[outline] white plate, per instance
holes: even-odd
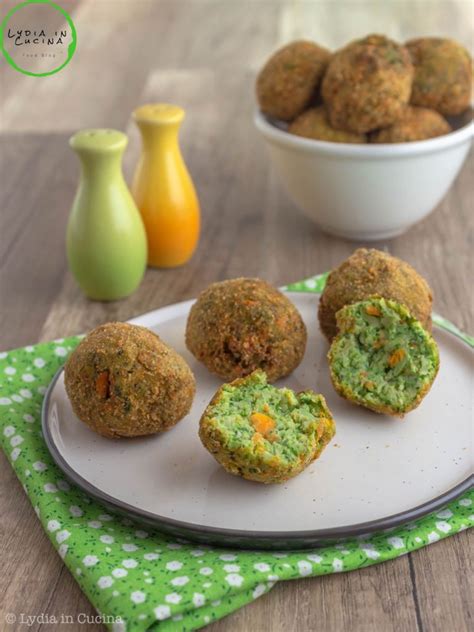
[[[472,353],[468,346],[450,334],[436,328],[435,336],[440,348],[441,367],[433,387],[420,406],[401,420],[379,415],[352,405],[337,396],[330,382],[326,358],[327,344],[316,325],[318,295],[289,293],[307,325],[309,337],[304,360],[294,374],[278,383],[299,390],[310,388],[325,395],[336,422],[336,435],[320,457],[300,475],[283,485],[261,485],[230,475],[223,470],[201,444],[197,432],[200,415],[220,384],[184,347],[184,330],[191,301],[170,306],[144,315],[130,322],[150,327],[186,358],[196,376],[197,394],[190,414],[169,432],[149,438],[112,440],[100,437],[77,419],[72,410],[64,388],[62,370],[55,378],[46,397],[43,412],[44,435],[54,459],[72,481],[109,506],[170,532],[198,540],[244,546],[296,547],[311,546],[334,539],[392,527],[425,514],[442,505],[468,487],[472,468]]]

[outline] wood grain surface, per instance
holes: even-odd
[[[256,70],[277,46],[296,37],[309,37],[332,49],[367,32],[382,32],[399,39],[432,34],[454,37],[470,47],[473,40],[472,2],[430,1],[285,2],[259,1],[64,0],[59,3],[72,13],[78,33],[78,48],[71,64],[57,75],[40,79],[20,75],[0,60],[1,109],[0,126],[1,159],[0,172],[0,348],[5,349],[80,332],[106,321],[130,318],[146,311],[194,296],[211,281],[242,275],[257,275],[279,285],[329,269],[351,253],[356,244],[323,234],[297,211],[282,191],[252,124],[253,84]],[[131,134],[124,170],[129,177],[139,153],[138,135],[129,118],[135,105],[154,100],[176,102],[186,107],[187,117],[182,132],[182,151],[195,181],[203,211],[203,232],[198,250],[189,264],[176,270],[148,270],[140,289],[129,299],[112,303],[93,303],[84,298],[67,270],[64,245],[65,226],[78,178],[78,164],[66,141],[80,127],[117,127]],[[213,632],[400,632],[466,632],[472,629],[472,536],[465,532],[397,560],[352,573],[282,583],[253,604],[208,627]],[[4,455],[0,455],[0,514],[0,630],[14,629],[4,624],[4,613],[94,615],[94,610],[52,548]],[[472,227],[473,189],[471,156],[449,193],[432,215],[400,238],[374,244],[409,261],[429,279],[435,293],[435,309],[472,334]],[[64,625],[68,631],[103,630],[102,625]],[[51,630],[55,626],[37,623],[30,630]],[[2,2],[2,13],[15,3]]]

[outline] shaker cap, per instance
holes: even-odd
[[[72,149],[81,151],[102,152],[114,151],[120,149],[124,149],[128,141],[127,135],[120,131],[112,129],[85,129],[78,132],[71,137],[69,143]]]
[[[165,103],[156,103],[154,104],[146,104],[139,107],[134,110],[133,115],[135,122],[140,123],[158,124],[177,123],[181,122],[183,119],[185,114],[184,109],[176,105]]]

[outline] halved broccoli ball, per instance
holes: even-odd
[[[258,370],[249,375],[222,386],[207,407],[201,419],[199,433],[202,443],[220,464],[229,472],[247,479],[264,483],[281,483],[295,476],[318,457],[335,433],[335,425],[324,398],[310,390],[297,393],[287,388],[279,389],[268,384],[265,373]]]
[[[337,314],[337,322],[340,332],[331,345],[328,355],[332,382],[337,392],[343,397],[357,404],[378,412],[401,417],[407,412],[417,407],[431,387],[439,368],[439,354],[437,346],[432,337],[410,313],[406,307],[390,300],[376,297],[343,307]]]

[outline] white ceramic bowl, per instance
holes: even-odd
[[[428,215],[437,205],[450,188],[467,155],[473,138],[473,124],[469,123],[446,135],[422,141],[394,144],[370,144],[364,145],[336,143],[307,139],[290,134],[265,118],[259,111],[255,113],[255,125],[264,138],[277,171],[292,201],[324,231],[344,238],[369,241],[393,237],[402,233]]]

